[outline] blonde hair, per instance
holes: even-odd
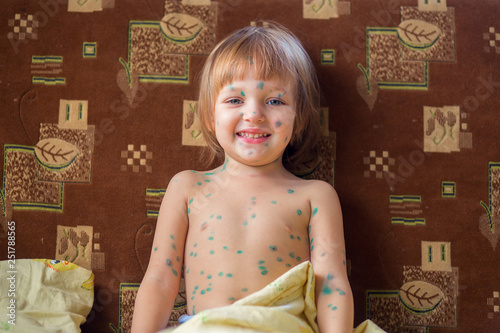
[[[294,95],[296,113],[293,134],[290,142],[285,151],[283,158],[284,165],[290,170],[293,165],[301,162],[302,157],[307,156],[315,147],[320,134],[318,111],[320,95],[318,81],[314,67],[307,53],[298,39],[288,30],[279,24],[273,23],[262,27],[249,26],[235,31],[219,43],[210,54],[201,73],[200,88],[198,106],[203,134],[209,149],[209,160],[212,164],[215,160],[223,158],[224,152],[216,139],[213,119],[215,102],[219,92],[223,87],[232,82],[243,78],[251,67],[261,80],[276,80],[282,83],[291,83]]]

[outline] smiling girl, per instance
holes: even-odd
[[[319,87],[314,68],[306,52],[295,36],[283,27],[274,24],[267,27],[246,27],[235,32],[222,41],[210,54],[203,70],[198,104],[204,135],[214,160],[220,159],[221,166],[209,171],[184,171],[174,176],[167,189],[161,206],[149,265],[137,295],[132,332],[154,332],[165,327],[170,316],[183,272],[185,277],[188,314],[201,320],[190,319],[178,329],[192,322],[203,323],[204,310],[229,307],[250,297],[297,266],[312,263],[317,321],[309,314],[297,313],[297,332],[351,332],[353,324],[353,301],[345,266],[346,260],[341,209],[336,192],[329,184],[316,180],[302,180],[287,170],[313,149],[320,132],[318,119]],[[278,331],[292,332],[292,325],[284,324]],[[253,322],[249,327],[262,324]]]

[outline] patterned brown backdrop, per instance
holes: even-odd
[[[500,3],[495,0],[460,1],[456,0],[135,0],[15,0],[3,2],[0,62],[0,140],[2,152],[1,219],[1,260],[7,257],[5,229],[7,221],[16,221],[16,257],[67,260],[93,270],[96,279],[94,305],[83,332],[128,332],[135,292],[147,266],[160,201],[170,178],[179,170],[204,168],[199,158],[203,143],[197,118],[197,77],[209,51],[229,32],[243,26],[273,20],[288,26],[304,43],[315,64],[323,88],[322,114],[323,124],[322,159],[319,165],[305,165],[298,171],[306,177],[320,178],[335,184],[343,207],[351,284],[355,295],[356,325],[368,317],[389,332],[498,332],[500,328],[500,245],[500,141]]]

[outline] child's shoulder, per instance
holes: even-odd
[[[311,197],[322,197],[326,196],[333,197],[337,197],[337,194],[334,188],[330,183],[320,180],[308,180],[300,179],[299,182],[302,187],[309,193]]]
[[[205,182],[209,181],[210,176],[212,176],[216,174],[215,170],[207,171],[184,170],[177,173],[171,178],[169,186],[173,187],[183,186],[187,186],[192,187],[197,184],[200,185],[200,182]]]

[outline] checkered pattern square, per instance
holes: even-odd
[[[39,22],[35,19],[33,15],[29,15],[24,13],[25,14],[16,14],[14,18],[8,20],[8,26],[13,29],[7,35],[8,39],[15,40],[21,40],[32,39],[36,40],[38,37],[38,30]]]
[[[391,177],[395,176],[391,170],[395,163],[395,159],[390,157],[388,151],[382,151],[381,155],[374,151],[370,151],[369,156],[363,158],[363,164],[368,166],[368,170],[365,170],[364,175],[368,179],[373,173],[376,178],[383,178],[384,173],[389,173],[387,174]]]
[[[496,32],[495,27],[490,27],[487,33],[483,33],[483,39],[487,41],[488,41],[488,46],[485,46],[484,50],[488,53],[493,49],[494,49],[496,54],[500,54],[500,32]]]
[[[488,317],[488,319],[492,319],[496,316],[500,315],[500,292],[498,291],[494,291],[493,293],[493,297],[487,298],[487,304],[489,308]]]
[[[153,153],[147,150],[147,145],[141,145],[137,147],[132,144],[127,145],[127,150],[121,151],[121,157],[124,163],[121,167],[121,171],[126,171],[131,170],[136,173],[140,171],[144,171],[149,173],[153,171],[152,170],[151,161],[153,157]]]

